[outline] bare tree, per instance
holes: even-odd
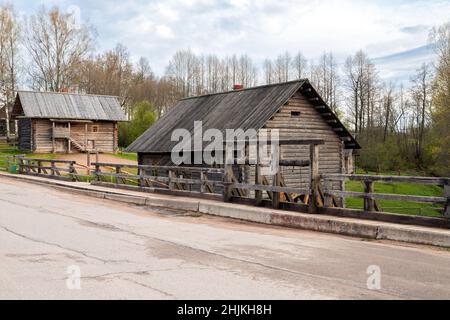
[[[315,84],[317,89],[322,96],[325,102],[331,107],[333,111],[337,112],[338,101],[338,97],[339,77],[338,73],[337,64],[335,60],[334,56],[331,52],[329,53],[325,53],[321,56],[317,65],[312,64],[311,71],[311,81]]]
[[[29,71],[33,85],[37,89],[42,89],[48,91],[60,91],[65,87],[69,87],[78,83],[79,76],[78,71],[81,63],[87,56],[92,46],[93,36],[93,31],[90,26],[81,24],[75,20],[74,14],[61,12],[59,8],[55,7],[48,11],[43,6],[40,11],[35,15],[31,16],[27,24],[26,41],[26,45],[32,62],[30,66]]]
[[[432,75],[431,68],[429,64],[424,63],[414,76],[411,79],[412,86],[411,90],[411,94],[414,104],[415,133],[415,155],[419,165],[423,163],[423,155],[425,131],[426,126],[430,118],[431,112],[431,101],[432,95],[431,88]]]
[[[295,74],[295,78],[297,79],[301,79],[306,76],[306,71],[308,66],[308,62],[301,52],[298,52],[294,57],[292,61],[292,66]]]
[[[10,111],[11,107],[15,98],[15,94],[17,85],[17,67],[18,49],[21,33],[20,27],[14,8],[9,5],[2,5],[0,8],[0,107],[4,107],[6,118],[6,133],[8,138],[11,134],[10,121],[11,116]]]
[[[374,65],[363,51],[359,51],[355,55],[348,58],[345,63],[345,86],[348,92],[347,99],[350,114],[353,119],[352,121],[356,134],[360,135],[364,129],[371,126],[373,122],[373,118],[377,96],[378,84],[378,76]]]

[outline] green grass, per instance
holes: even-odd
[[[111,156],[112,156],[128,160],[132,161],[136,161],[137,163],[137,158],[138,158],[136,153],[130,153],[120,152],[116,154],[111,154]]]
[[[412,195],[422,196],[441,197],[443,196],[443,188],[438,186],[418,184],[400,183],[383,183],[375,183],[375,193],[389,194]],[[379,203],[383,211],[387,212],[403,214],[437,217],[441,217],[442,213],[434,208],[442,208],[442,206],[431,204],[426,204],[400,201],[380,200]],[[347,198],[346,203],[348,208],[357,209],[363,209],[364,205],[364,200],[359,198]],[[364,188],[362,182],[349,181],[346,186],[347,191],[360,192],[364,192]]]

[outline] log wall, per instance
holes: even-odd
[[[65,153],[69,151],[69,143],[68,139],[58,138],[53,141],[53,125],[51,121],[47,119],[21,119],[19,122],[20,134],[19,141],[23,141],[20,145],[21,150],[31,151],[37,153],[50,153],[54,152],[61,153]],[[117,124],[114,122],[105,122],[79,123],[70,123],[70,137],[83,146],[88,142],[88,146],[100,152],[114,153],[117,149],[118,145],[117,130]],[[72,142],[70,152],[82,152]],[[68,127],[68,125],[60,123],[55,123],[56,128]],[[86,133],[86,125],[87,127],[87,136]]]

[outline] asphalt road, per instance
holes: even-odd
[[[450,298],[450,251],[424,247],[403,246],[398,244],[373,242],[324,234],[243,223],[219,218],[190,216],[182,212],[139,208],[67,193],[49,188],[12,180],[0,179],[0,299],[395,299]]]

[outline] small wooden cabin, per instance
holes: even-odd
[[[118,149],[118,122],[127,120],[117,97],[109,96],[89,95],[65,93],[19,91],[13,109],[13,115],[18,121],[18,145],[21,151],[37,153],[73,153],[93,151],[108,153],[115,153]]]
[[[361,148],[354,138],[313,87],[307,79],[295,81],[191,98],[182,100],[153,126],[127,148],[127,152],[138,152],[139,164],[148,165],[173,165],[171,161],[171,153],[173,148],[178,142],[171,141],[172,132],[176,129],[188,129],[193,137],[194,121],[203,121],[203,130],[218,129],[223,132],[227,129],[241,129],[245,130],[254,129],[258,132],[262,129],[279,129],[280,139],[321,139],[326,141],[320,148],[319,168],[321,173],[354,173],[354,150]],[[310,175],[309,168],[293,167],[284,167],[281,172],[288,187],[307,187],[310,183]],[[308,146],[285,145],[281,147],[281,160],[309,160],[310,153]],[[254,183],[255,170],[248,170],[245,174],[242,182]]]

